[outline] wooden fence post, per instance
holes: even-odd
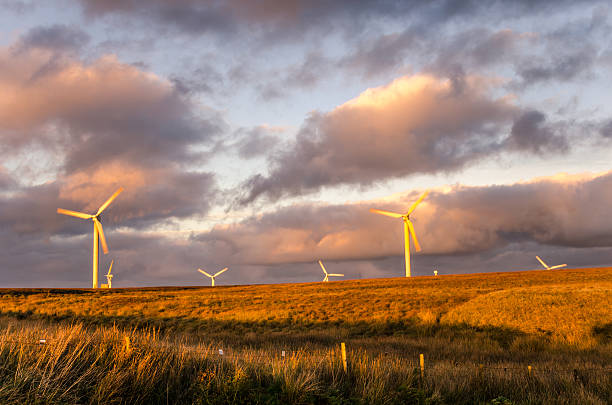
[[[346,347],[344,342],[342,342],[341,345],[341,351],[343,364],[343,368],[345,373],[347,372],[347,362],[346,351]]]
[[[131,346],[130,337],[126,335],[124,338],[124,348],[127,353],[130,353],[131,351]]]
[[[420,373],[420,377],[422,381],[424,378],[425,369],[424,362],[424,355],[422,354],[419,355]]]

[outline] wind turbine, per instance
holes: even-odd
[[[100,215],[124,189],[121,187],[112,195],[108,198],[104,204],[102,204],[96,213],[92,215],[60,208],[57,209],[57,213],[76,217],[84,219],[91,219],[93,222],[93,277],[92,288],[98,288],[98,254],[99,244],[98,239],[101,242],[104,254],[108,254],[108,248],[101,223],[98,218]]]
[[[109,290],[112,286],[112,279],[113,275],[111,273],[112,268],[114,261],[115,260],[112,260],[110,265],[108,273],[106,276],[107,280],[107,284],[102,284],[102,288],[109,288]]]
[[[201,269],[198,269],[198,271],[207,276],[211,278],[211,286],[215,287],[215,277],[216,277],[227,270],[229,269],[227,267],[217,272],[216,274],[212,275],[206,272]]]
[[[344,275],[345,274],[341,274],[327,273],[326,269],[323,264],[321,260],[318,261],[325,275],[324,279],[321,281],[325,282],[329,282],[329,276],[334,276],[343,277]]]
[[[548,266],[539,256],[536,256],[537,260],[548,270],[551,270],[564,267],[568,265],[566,264],[557,265],[550,267],[552,266]]]
[[[409,218],[410,215],[423,200],[427,195],[429,191],[425,191],[420,197],[409,209],[406,214],[402,214],[376,209],[370,209],[371,212],[395,218],[402,218],[404,225],[405,254],[405,261],[406,277],[411,277],[410,256],[410,235],[411,235],[415,245],[415,249],[417,252],[421,250],[421,248],[416,236],[413,225]]]

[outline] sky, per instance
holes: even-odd
[[[458,0],[423,1],[211,0],[56,0],[52,1],[0,0],[0,287],[87,287],[91,285],[92,223],[56,213],[57,208],[93,213],[119,186],[125,189],[101,216],[110,251],[99,258],[102,275],[113,259],[113,287],[209,284],[197,268],[212,273],[229,266],[216,285],[320,281],[323,276],[317,262],[321,258],[330,272],[345,274],[345,279],[403,276],[403,227],[399,220],[370,213],[370,208],[404,212],[426,189],[431,192],[411,216],[423,251],[412,253],[413,276],[487,272],[540,269],[536,254],[552,265],[566,262],[569,267],[612,266],[612,92],[612,10],[606,1],[524,0],[515,2]]]

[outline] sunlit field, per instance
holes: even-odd
[[[0,403],[287,403],[351,404],[356,403],[612,403],[612,268],[542,271],[348,281],[324,283],[187,288],[177,287],[102,290],[74,289],[0,289],[1,326]],[[339,343],[346,342],[347,368],[345,373]],[[424,372],[421,378],[418,354],[424,354]]]

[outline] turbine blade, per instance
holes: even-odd
[[[114,260],[111,261],[111,262],[107,276],[110,276],[111,275],[111,271],[113,266]]]
[[[411,206],[406,215],[407,215],[411,214],[422,201],[428,195],[429,191],[425,191],[415,203]]]
[[[374,208],[370,209],[370,212],[379,214],[395,218],[401,218],[404,216],[401,214],[395,213],[393,212],[376,209],[372,209]]]
[[[89,219],[92,218],[92,215],[74,211],[58,208],[57,213],[76,217],[85,219]]]
[[[332,276],[336,276],[341,277],[345,275],[343,274],[335,274],[331,273],[327,275]]]
[[[322,269],[326,275],[328,274],[325,267],[324,266],[321,260],[318,261]]]
[[[228,270],[228,268],[227,267],[223,269],[216,273],[214,276],[215,277],[219,275]]]
[[[536,258],[546,269],[550,269],[548,265],[538,256],[536,256]]]
[[[212,278],[214,276],[212,276],[208,273],[200,269],[198,269],[198,271],[207,276]]]
[[[414,242],[415,248],[415,249],[417,252],[421,250],[420,244],[419,243],[417,239],[415,231],[411,221],[409,220],[407,220],[408,226],[410,230],[410,233]]]
[[[114,194],[109,197],[105,203],[101,206],[100,207],[96,214],[96,216],[97,216],[103,212],[119,194],[123,191],[123,187],[120,187]]]
[[[104,234],[102,226],[100,222],[97,218],[94,218],[94,223],[100,239],[102,246],[104,254],[108,254],[108,247]]]
[[[567,266],[567,264],[562,264],[560,265],[556,265],[549,268],[550,270],[560,268]]]

